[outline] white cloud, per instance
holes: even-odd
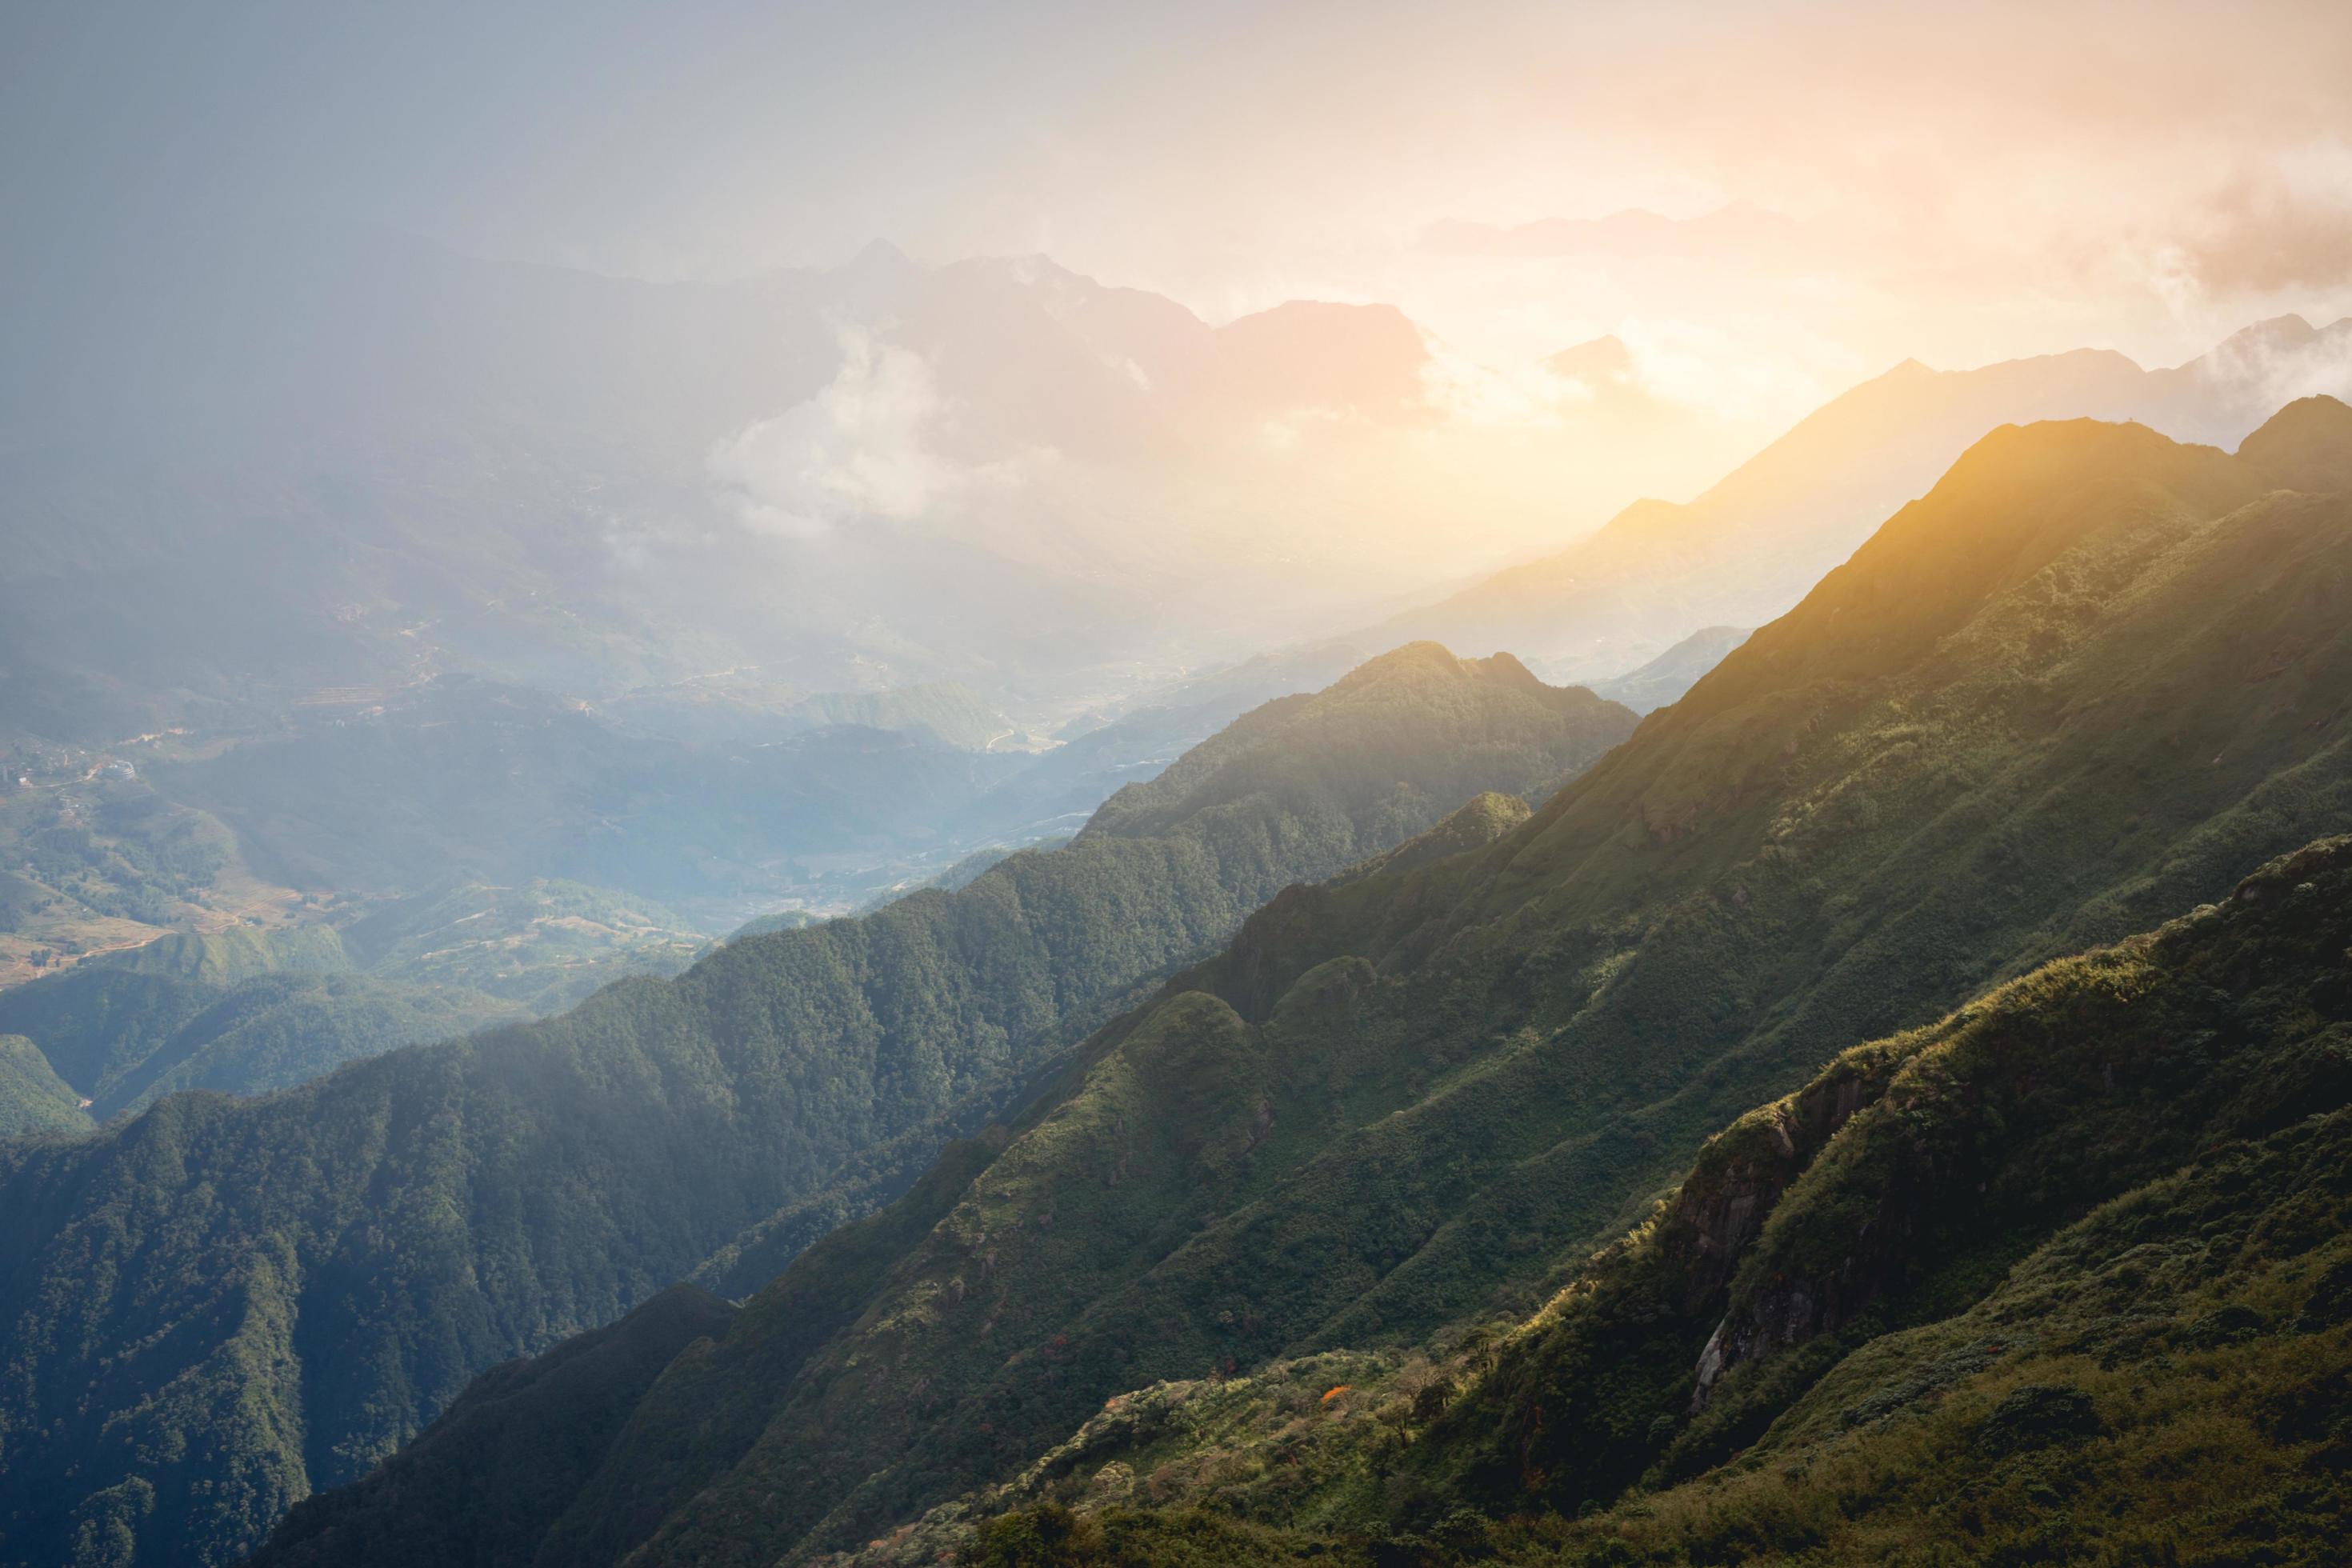
[[[2242,417],[2259,418],[2300,397],[2322,394],[2340,398],[2352,397],[2352,331],[2334,330],[2312,333],[2289,322],[2284,328],[2242,332],[2200,360],[2200,374],[2209,381],[2229,388]]]
[[[1434,342],[1422,372],[1424,400],[1454,421],[1470,426],[1557,429],[1561,426],[1557,408],[1562,404],[1591,402],[1595,391],[1576,379],[1560,376],[1541,363],[1518,365],[1506,371],[1479,364],[1443,344]]]
[[[817,395],[776,416],[752,423],[711,448],[705,467],[725,502],[748,527],[795,538],[814,538],[845,523],[871,519],[908,521],[933,516],[976,489],[1018,487],[1054,455],[1036,451],[982,465],[961,462],[938,451],[935,444],[951,415],[923,357],[908,349],[878,342],[863,331],[845,330],[841,333],[842,364],[833,381]]]

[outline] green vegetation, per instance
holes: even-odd
[[[371,973],[386,980],[478,993],[511,1002],[535,1016],[551,1013],[579,1002],[604,984],[629,974],[673,974],[684,969],[708,942],[702,932],[660,904],[577,883],[536,879],[509,888],[470,881],[374,909],[342,931],[343,943]]]
[[[236,929],[215,934],[175,933],[0,993],[0,1029],[31,1037],[57,1075],[91,1102],[90,1114],[103,1121],[178,1089],[203,1088],[246,1095],[289,1086],[351,1061],[400,1047],[439,1040],[520,1015],[512,1005],[465,990],[403,984],[353,973],[352,959],[332,929],[308,927],[274,930]]]
[[[556,1511],[583,1480],[654,1378],[680,1354],[723,1331],[736,1310],[692,1286],[676,1286],[656,1296],[614,1324],[575,1337],[542,1357],[502,1365],[476,1379],[452,1410],[366,1479],[362,1510],[341,1493],[329,1507],[316,1501],[297,1504],[280,1531],[283,1549],[351,1567],[407,1568],[425,1562],[528,1562]],[[495,1510],[465,1507],[484,1494],[499,1500]],[[425,1542],[413,1527],[425,1522],[436,1537]]]
[[[625,974],[676,973],[703,942],[658,907],[577,885],[542,882],[509,889],[476,884],[381,906],[341,931],[325,925],[169,933],[0,993],[0,1027],[32,1037],[58,1075],[93,1102],[92,1114],[103,1121],[184,1088],[251,1095],[299,1083],[353,1060],[557,1009]]]
[[[2228,897],[2149,935],[2042,968],[1928,1027],[1852,1049],[1806,1086],[1718,1134],[1670,1200],[1507,1335],[1434,1361],[1325,1357],[1220,1384],[1162,1385],[1123,1398],[1024,1476],[859,1554],[862,1561],[917,1563],[955,1547],[964,1563],[1171,1563],[1325,1554],[1344,1563],[1685,1564],[1714,1563],[2336,1562],[2351,1514],[2352,1392],[2352,839],[2335,838],[2267,866]],[[1349,1384],[1336,1402],[1306,1393],[1326,1378]]]
[[[166,925],[237,916],[241,911],[233,875],[234,839],[225,827],[211,816],[168,801],[140,781],[108,777],[97,754],[65,747],[13,748],[0,773],[0,983],[16,983],[70,963],[81,955],[136,943]]]
[[[2331,844],[2232,891],[2242,872],[2350,822],[2352,502],[2274,488],[2283,453],[2352,444],[2352,410],[2298,409],[2242,458],[2089,422],[1998,431],[1817,588],[1523,823],[1473,806],[1501,837],[1281,893],[1224,949],[1095,1035],[952,1196],[899,1218],[915,1240],[874,1275],[813,1249],[654,1386],[547,1536],[571,1562],[736,1563],[969,1550],[974,1562],[1260,1562],[1323,1551],[1378,1562],[1642,1552],[1706,1561],[1817,1543],[1775,1533],[1779,1475],[1743,1494],[1749,1534],[1675,1534],[1716,1505],[1699,1499],[1646,1539],[1627,1521],[1738,1470],[1867,1345],[1978,1312],[2107,1204],[2176,1179],[2224,1145],[2318,1137],[2343,1084],[2344,847]],[[2021,1330],[1923,1340],[1839,1397],[1840,1431],[1986,1376],[1946,1406],[1995,1487],[2126,1428],[2072,1348],[2012,1366]],[[1102,826],[1214,804],[1213,785],[1178,770],[1105,810]],[[2304,1177],[2265,1176],[2238,1196],[2313,1219],[2298,1259],[2336,1224]],[[814,1343],[792,1303],[855,1295],[856,1308]],[[1867,1508],[1818,1464],[1817,1522]],[[2233,1218],[2191,1208],[2200,1247],[2248,1234]],[[2141,1316],[2181,1284],[2143,1257]],[[2127,942],[2180,910],[2227,898],[2226,909]],[[2326,1518],[2326,1500],[2279,1491],[2280,1506]],[[2329,1144],[2292,1156],[2319,1181]]]
[[[1583,691],[1545,688],[1507,659],[1466,664],[1424,644],[1380,658],[1319,696],[1279,701],[1244,719],[1206,765],[1178,765],[1188,800],[1150,794],[1063,851],[1015,854],[957,891],[920,891],[869,917],[729,942],[676,980],[622,979],[559,1018],[382,1056],[256,1101],[178,1094],[73,1145],[30,1142],[0,1151],[0,1254],[24,1261],[0,1280],[0,1563],[47,1564],[120,1546],[141,1562],[222,1562],[243,1552],[311,1489],[355,1479],[440,1414],[485,1368],[614,1320],[722,1249],[762,1257],[813,1203],[838,1222],[901,1194],[961,1127],[1059,1062],[1068,1042],[1148,979],[1213,945],[1276,889],[1383,850],[1486,789],[1540,795],[1626,736],[1633,716]],[[109,1028],[90,1068],[129,1085],[128,1030]],[[168,975],[147,975],[145,1037],[168,1040]]]
[[[20,1035],[0,1035],[0,1138],[32,1132],[71,1132],[87,1131],[93,1124],[80,1097],[57,1075],[37,1046]]]

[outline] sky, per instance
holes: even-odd
[[[0,26],[0,255],[26,302],[161,245],[225,234],[247,243],[319,222],[376,224],[474,253],[644,278],[718,279],[842,260],[878,236],[927,260],[1038,252],[1105,280],[1163,290],[1214,321],[1295,297],[1394,302],[1460,353],[1509,373],[1601,332],[1626,340],[1651,384],[1766,427],[1907,356],[1948,368],[2086,344],[2175,363],[2252,320],[2293,310],[2322,323],[2352,310],[2352,8],[2334,0],[2241,5],[1320,4],[621,4],[122,5],[11,6]],[[1675,220],[1636,231],[1590,223],[1630,208]]]

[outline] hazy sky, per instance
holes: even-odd
[[[2169,363],[2254,317],[2292,309],[2323,321],[2352,310],[2352,8],[2336,0],[2254,5],[1538,5],[740,4],[329,6],[219,3],[15,5],[0,26],[0,142],[7,261],[37,289],[173,237],[269,236],[278,226],[357,218],[485,252],[640,276],[714,278],[841,259],[879,235],[926,258],[1040,251],[1104,279],[1161,289],[1215,319],[1295,295],[1394,300],[1469,354],[1508,363],[1611,330],[1634,342],[1648,373],[1772,415],[1912,354],[1947,366],[2091,342]],[[1431,225],[1593,218],[1633,205],[1686,219],[1737,201],[1775,221],[1767,244],[1730,249],[1698,227],[1624,247],[1496,241],[1483,256],[1426,242]]]

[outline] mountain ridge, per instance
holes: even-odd
[[[2001,425],[2072,416],[2138,419],[2182,440],[2239,442],[2274,416],[2275,403],[2257,403],[2278,369],[2251,347],[2281,336],[2257,325],[2178,368],[2150,372],[2114,351],[2080,350],[1947,373],[1909,361],[1832,399],[1687,504],[1640,500],[1564,552],[1502,572],[1437,604],[1391,618],[1381,629],[1392,637],[1425,634],[1470,651],[1509,645],[1552,676],[1593,679],[1653,656],[1698,625],[1757,625],[1783,612],[1901,503],[1922,492],[1983,434]],[[2294,352],[2312,353],[2312,377],[2337,343],[2352,345],[2352,317],[2320,330],[2290,317],[2303,331],[2284,334]],[[2352,396],[2352,384],[2336,375],[2335,392]]]
[[[0,1245],[26,1264],[0,1281],[8,1394],[0,1403],[0,1562],[51,1559],[135,1491],[145,1503],[126,1524],[141,1560],[173,1563],[241,1552],[314,1485],[358,1472],[424,1426],[479,1372],[577,1328],[607,1324],[772,1215],[856,1180],[839,1223],[901,1194],[961,1128],[1067,1047],[1062,1037],[1205,945],[1292,876],[1326,874],[1407,837],[1482,787],[1544,791],[1633,729],[1633,714],[1580,691],[1483,681],[1464,667],[1421,658],[1407,682],[1380,672],[1327,707],[1287,699],[1217,754],[1237,781],[1154,837],[1106,833],[1064,850],[1012,856],[956,892],[919,891],[870,916],[727,942],[677,979],[623,978],[559,1017],[385,1054],[260,1100],[179,1093],[86,1141],[0,1144]],[[143,1283],[95,1294],[80,1288],[93,1268],[128,1271]],[[896,1166],[849,1168],[852,1155],[896,1148]],[[100,1366],[82,1358],[96,1346],[131,1347]]]
[[[1104,1028],[943,1201],[900,1217],[922,1235],[882,1271],[860,1270],[845,1326],[772,1359],[786,1301],[838,1279],[814,1251],[749,1303],[714,1348],[665,1373],[546,1539],[549,1562],[811,1562],[877,1544],[1022,1471],[1134,1390],[1248,1376],[1253,1367],[1403,1354],[1498,1312],[1523,1318],[1684,1170],[1709,1131],[1803,1084],[1851,1043],[1925,1026],[2041,964],[2146,929],[2352,816],[2342,692],[2352,688],[2352,647],[2336,595],[2352,576],[2352,500],[2276,489],[2257,461],[2131,427],[2079,421],[1996,431],[1780,621],[1764,627],[1591,771],[1483,848],[1283,891],[1225,947]],[[690,1409],[727,1433],[701,1449],[673,1442]],[[2352,410],[2319,411],[2352,443]]]

